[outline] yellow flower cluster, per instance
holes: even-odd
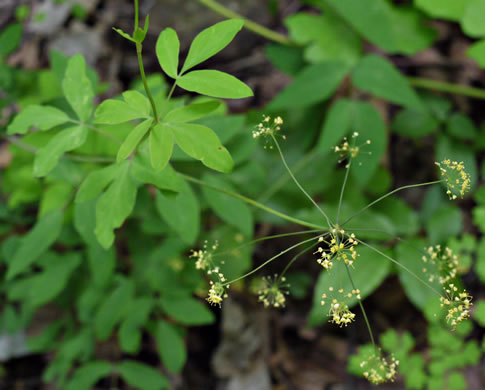
[[[390,357],[389,361],[384,357],[380,351],[377,351],[366,360],[360,363],[360,367],[365,370],[363,374],[366,379],[370,382],[375,385],[381,384],[387,382],[393,382],[397,373],[397,368],[400,362],[393,356]]]
[[[456,277],[459,264],[458,258],[449,247],[445,247],[444,249],[439,245],[438,245],[425,248],[426,254],[421,257],[425,265],[423,272],[429,275],[427,280],[432,283],[436,280],[442,285],[444,285],[452,279]]]
[[[345,303],[345,299],[355,296],[360,300],[361,298],[360,294],[360,290],[356,289],[352,290],[351,292],[345,293],[343,289],[335,291],[333,287],[329,287],[329,295],[323,292],[322,297],[321,304],[323,307],[326,303],[326,299],[330,298],[331,300],[329,304],[329,312],[328,314],[330,318],[329,321],[338,325],[342,326],[346,326],[355,320],[355,314],[349,310],[349,306]],[[340,294],[338,297],[334,297],[337,295],[336,293]]]
[[[352,134],[352,140],[350,143],[345,136],[342,142],[340,145],[334,147],[334,152],[340,154],[340,158],[339,163],[347,159],[351,159],[356,157],[359,153],[362,147],[362,146],[371,144],[371,140],[368,140],[364,143],[360,145],[356,145],[355,139],[360,135],[357,131]]]
[[[212,305],[217,305],[220,307],[223,300],[223,298],[227,298],[227,294],[224,287],[221,282],[213,282],[212,280],[208,283],[210,283],[210,288],[208,293],[208,297],[205,299]]]
[[[279,116],[273,119],[272,121],[270,116],[263,115],[263,121],[256,126],[252,133],[253,138],[258,138],[262,136],[266,137],[271,136],[277,136],[279,131],[281,130],[281,126],[283,123],[283,119]],[[283,135],[282,138],[286,140],[286,136]],[[269,147],[272,149],[272,146]],[[263,147],[266,148],[266,146]]]
[[[441,172],[441,176],[444,177],[447,187],[447,194],[451,200],[455,200],[459,196],[463,199],[464,194],[470,190],[471,183],[471,179],[469,174],[465,170],[464,163],[460,162],[452,161],[448,159],[444,159],[441,163],[435,162],[435,163],[439,168]]]
[[[330,270],[333,266],[333,260],[341,261],[342,260],[348,265],[352,266],[354,261],[359,255],[355,249],[358,243],[354,234],[347,235],[343,229],[337,229],[333,228],[330,234],[330,240],[326,240],[323,236],[319,238],[318,242],[327,244],[327,248],[319,247],[315,253],[320,254],[320,258],[316,260],[321,266],[327,270]]]
[[[189,257],[196,258],[196,269],[204,270],[209,269],[213,266],[212,257],[213,252],[218,249],[218,242],[216,241],[211,247],[210,252],[208,249],[208,241],[206,240],[203,245],[203,248],[196,251],[194,249]]]
[[[448,312],[446,318],[449,323],[454,327],[455,329],[456,325],[470,317],[470,311],[472,304],[472,297],[464,289],[462,292],[458,292],[458,288],[453,284],[449,284],[448,288],[444,291],[446,292],[446,297],[441,297],[440,300],[442,308],[447,308]]]
[[[269,276],[262,278],[259,285],[255,290],[258,295],[258,301],[263,303],[264,307],[272,306],[276,308],[281,308],[285,306],[286,300],[285,294],[286,295],[290,294],[288,290],[289,286],[286,282],[286,278],[284,277],[279,278],[276,274],[273,277]]]

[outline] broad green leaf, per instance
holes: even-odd
[[[391,126],[393,131],[398,134],[415,138],[419,138],[434,132],[439,128],[439,121],[427,112],[425,111],[419,111],[414,109],[404,108],[395,115]]]
[[[162,361],[167,370],[174,373],[180,372],[185,364],[187,357],[186,349],[185,347],[183,338],[181,334],[181,329],[179,329],[174,325],[162,320],[160,320],[157,325],[155,336],[158,351]]]
[[[463,228],[463,217],[460,211],[460,209],[453,205],[449,205],[439,209],[432,214],[425,224],[430,243],[434,245],[444,243],[451,237],[460,234]]]
[[[202,103],[193,103],[186,106],[176,108],[167,113],[167,115],[162,119],[167,122],[191,122],[206,116],[214,111],[222,105],[219,101],[210,101]]]
[[[445,19],[455,21],[457,21],[461,19],[465,9],[466,4],[468,0],[413,0],[416,7],[424,11],[431,16],[435,18]]]
[[[191,68],[206,60],[222,50],[233,40],[235,36],[241,29],[243,27],[244,21],[240,19],[231,19],[216,24],[202,31],[196,36],[191,45],[186,59],[181,72],[184,73]]]
[[[156,54],[160,65],[165,73],[172,78],[176,79],[178,74],[178,63],[179,59],[180,43],[176,31],[170,28],[165,28],[160,34],[157,40],[156,45]]]
[[[123,351],[127,353],[136,354],[140,348],[142,332],[140,328],[145,325],[148,320],[153,307],[153,301],[151,297],[143,297],[132,301],[130,308],[126,313],[126,317],[122,323],[118,334],[120,345]]]
[[[370,0],[366,1],[344,0],[327,0],[326,2],[345,20],[359,33],[368,40],[383,49],[389,52],[395,52],[397,48],[397,43],[395,38],[392,11],[392,7],[387,0]]]
[[[474,316],[475,320],[480,324],[480,326],[485,328],[485,300],[479,300],[476,305]]]
[[[463,114],[459,113],[455,113],[447,120],[447,129],[450,134],[457,138],[462,139],[466,139],[473,140],[477,135],[478,131],[473,122],[469,117]]]
[[[175,196],[167,196],[158,191],[156,197],[156,204],[157,210],[161,217],[166,221],[169,226],[179,234],[179,238],[191,246],[195,243],[199,234],[200,224],[200,212],[198,200],[189,184],[183,181],[180,192]]]
[[[135,204],[137,191],[137,187],[131,178],[129,173],[130,169],[130,162],[126,161],[120,164],[120,169],[117,176],[107,189],[99,199],[96,205],[96,228],[95,233],[102,247],[106,249],[112,245],[115,237],[114,233],[114,229],[119,228],[131,213]]]
[[[325,120],[322,127],[321,135],[317,144],[316,148],[323,153],[330,153],[335,146],[339,145],[345,135],[349,132],[352,121],[354,107],[352,101],[345,99],[340,99],[330,106],[326,114]]]
[[[402,265],[414,273],[414,275],[402,267],[396,266],[400,281],[408,297],[414,305],[423,310],[428,301],[433,300],[439,301],[439,298],[432,289],[433,288],[440,292],[440,286],[437,281],[437,277],[432,283],[428,279],[429,276],[422,272],[423,266],[422,256],[425,246],[425,242],[420,239],[412,239],[406,242],[398,243],[396,250],[396,260]]]
[[[71,275],[74,271],[81,263],[81,258],[80,254],[75,252],[62,256],[57,256],[54,262],[47,267],[43,272],[39,273],[32,277],[28,292],[29,298],[29,303],[36,307],[47,303],[54,299],[66,286]]]
[[[252,237],[253,233],[253,220],[251,211],[247,205],[242,201],[220,192],[203,186],[202,190],[204,197],[212,209],[222,220],[238,229],[247,237]],[[209,174],[205,174],[202,179],[205,182],[216,187],[233,192],[236,192],[232,185],[222,178],[221,177]]]
[[[211,324],[215,319],[213,314],[207,306],[206,304],[191,297],[163,296],[160,300],[161,307],[166,314],[182,324],[192,326]]]
[[[6,58],[9,54],[16,50],[20,43],[22,38],[23,32],[23,25],[20,23],[9,23],[0,33],[0,59]]]
[[[289,75],[293,76],[297,74],[305,64],[303,56],[303,52],[301,48],[297,47],[293,47],[276,44],[267,44],[264,50],[265,54],[269,59],[274,66],[281,71]]]
[[[96,110],[95,115],[95,123],[112,124],[117,124],[141,118],[147,118],[149,115],[139,110],[120,100],[109,99],[104,101],[100,104]]]
[[[111,183],[118,175],[121,165],[114,164],[103,168],[100,168],[91,172],[86,178],[81,185],[76,195],[75,202],[80,202],[78,203],[86,202],[95,198],[101,193],[103,189]]]
[[[9,134],[26,134],[30,128],[34,126],[40,130],[44,131],[65,123],[71,119],[62,111],[56,108],[48,106],[29,105],[17,115],[15,117],[8,127],[7,132]]]
[[[340,84],[349,71],[349,67],[340,62],[328,62],[323,64],[312,65],[305,68],[295,77],[291,84],[280,93],[276,97],[268,106],[268,110],[279,110],[310,105],[325,100],[330,97]]]
[[[411,6],[403,6],[399,7],[394,7],[391,14],[393,21],[393,30],[397,48],[399,52],[408,55],[412,55],[427,48],[432,45],[437,35],[437,30],[425,24],[422,14]]]
[[[147,153],[146,157],[143,153],[138,153],[132,161],[131,174],[134,179],[143,183],[152,184],[160,189],[168,191],[176,192],[180,191],[182,184],[182,180],[169,164],[161,171],[157,172],[151,165],[150,158]]]
[[[134,294],[134,285],[132,280],[121,280],[119,284],[105,299],[101,304],[94,318],[94,329],[97,339],[101,341],[104,341],[108,339],[112,333],[114,328],[125,316]]]
[[[385,124],[379,113],[370,103],[364,102],[355,102],[353,109],[353,117],[352,128],[356,130],[359,135],[356,139],[357,145],[362,145],[358,154],[353,160],[350,175],[362,186],[366,184],[372,177],[376,171],[381,159],[384,155],[387,145],[387,133]],[[367,140],[371,140],[371,144],[366,144]]]
[[[144,117],[149,117],[151,114],[151,107],[149,99],[141,93],[135,90],[129,90],[124,92],[123,92],[122,96],[126,103]]]
[[[485,284],[485,240],[483,239],[482,238],[478,247],[477,254],[477,260],[475,266],[475,270],[482,284]],[[484,216],[484,221],[485,219],[485,214]]]
[[[174,134],[176,143],[185,153],[201,162],[208,167],[221,172],[228,172],[232,170],[233,166],[233,161],[227,149],[223,146],[215,133],[209,128],[201,125],[185,123],[171,123],[167,125],[172,129]]]
[[[360,256],[355,260],[354,265],[350,270],[356,288],[361,290],[361,298],[364,299],[374,291],[386,277],[390,271],[390,261],[372,250],[363,245],[359,245],[356,249]],[[311,326],[319,325],[328,320],[329,304],[321,306],[322,294],[325,293],[331,298],[329,294],[329,287],[336,289],[343,288],[345,292],[353,291],[353,287],[348,276],[343,263],[337,262],[330,271],[322,270],[317,281],[315,288],[312,308],[309,321]],[[357,299],[354,295],[352,298],[346,299],[345,303],[351,307],[358,303]],[[389,250],[384,252],[389,255]]]
[[[130,360],[123,360],[118,366],[118,371],[125,382],[129,385],[141,390],[157,390],[168,389],[170,385],[167,379],[157,370],[145,364]]]
[[[78,54],[69,59],[62,84],[62,89],[67,100],[80,120],[84,122],[88,121],[91,115],[93,107],[92,102],[94,95],[94,93],[91,82],[86,74],[86,66],[85,61],[82,55]]]
[[[396,235],[401,236],[411,236],[418,233],[420,227],[418,217],[415,211],[400,198],[394,197],[389,197],[375,205],[378,211],[390,219],[395,228]]]
[[[468,49],[466,53],[469,57],[473,58],[478,63],[481,68],[485,68],[485,40],[481,40],[472,44]]]
[[[15,253],[12,259],[10,260],[6,278],[8,280],[12,279],[19,274],[25,271],[40,256],[56,241],[60,234],[64,217],[62,210],[54,210],[54,211],[41,217],[34,226],[22,239],[20,246]]]
[[[485,0],[467,0],[462,18],[461,19],[461,25],[464,32],[471,37],[485,37],[485,28],[482,17],[485,13]]]
[[[83,126],[75,126],[62,130],[51,139],[47,145],[39,149],[35,156],[33,171],[34,176],[39,177],[45,177],[49,172],[55,168],[64,153],[78,148],[84,144],[88,135],[88,129]]]
[[[172,154],[174,142],[174,135],[172,129],[164,123],[157,123],[153,128],[150,133],[149,139],[150,153],[150,157],[152,166],[156,171],[160,171],[164,169],[167,165],[169,161]]]
[[[253,96],[253,92],[247,85],[230,74],[215,70],[195,70],[184,75],[177,80],[177,85],[185,90],[212,97],[234,99],[244,98]]]
[[[88,263],[94,284],[98,286],[104,286],[112,276],[116,266],[116,255],[114,249],[105,250],[99,243],[94,232],[96,224],[96,201],[92,200],[89,202],[76,202],[74,205],[74,218],[73,222],[76,230],[87,245],[87,253]]]
[[[284,21],[290,31],[290,35],[295,42],[306,45],[304,51],[305,59],[312,63],[318,63],[335,60],[351,65],[355,64],[359,59],[361,52],[361,40],[354,30],[337,15],[331,12],[327,12],[322,15],[318,15],[301,12],[290,16]]]
[[[387,60],[382,57],[373,54],[369,54],[363,58],[354,71],[352,75],[352,80],[355,86],[365,91],[400,105],[419,110],[423,109],[422,103],[417,95],[404,76]]]
[[[154,121],[150,118],[139,124],[130,132],[125,140],[118,150],[117,159],[117,163],[119,163],[127,158],[131,155],[138,145],[150,128],[153,122]]]
[[[112,373],[113,369],[112,365],[110,363],[102,361],[95,361],[84,364],[76,370],[66,386],[66,390],[89,390],[93,389],[96,383],[103,378],[108,376]]]
[[[42,216],[52,211],[57,209],[61,209],[66,206],[70,203],[72,199],[71,197],[74,190],[73,185],[63,182],[58,182],[56,181],[46,187],[42,194],[42,197],[40,203],[38,215]]]

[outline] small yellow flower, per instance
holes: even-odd
[[[216,282],[210,281],[210,288],[208,292],[208,297],[205,299],[212,305],[218,305],[220,308],[222,302],[224,298],[227,298],[227,294],[224,287],[220,282]]]
[[[270,116],[263,115],[263,119],[261,123],[258,124],[252,132],[253,138],[265,137],[266,138],[279,135],[281,129],[281,125],[284,123],[283,119],[279,116],[272,121]],[[286,139],[286,136],[282,135],[282,139]],[[269,148],[271,149],[274,147],[270,144]],[[266,148],[266,145],[263,147]]]
[[[262,278],[258,286],[253,289],[258,295],[258,301],[263,303],[264,307],[272,306],[276,308],[281,308],[285,306],[286,300],[285,296],[289,294],[288,288],[290,284],[286,283],[286,277],[279,278],[276,274],[273,277],[269,276]]]
[[[349,160],[355,158],[359,153],[364,145],[370,145],[372,141],[367,140],[363,143],[359,145],[356,145],[356,139],[360,134],[357,132],[353,132],[350,143],[345,136],[341,144],[333,148],[334,152],[339,154],[340,158],[339,163],[345,160]],[[366,153],[371,154],[371,151]]]
[[[349,235],[342,229],[334,228],[330,233],[330,241],[320,236],[318,242],[322,242],[327,245],[327,248],[319,247],[315,253],[320,254],[320,258],[316,260],[321,266],[327,270],[330,270],[333,266],[333,260],[343,261],[348,265],[353,266],[353,264],[359,255],[355,249],[359,242],[358,241],[353,233]]]
[[[428,275],[428,281],[432,283],[436,280],[442,285],[449,283],[452,279],[456,277],[459,265],[458,256],[454,254],[452,250],[448,247],[442,248],[441,245],[436,245],[425,248],[426,255],[422,255],[422,261],[426,264],[422,271]]]
[[[441,174],[445,181],[447,186],[447,194],[451,200],[455,200],[459,195],[462,199],[465,194],[470,190],[471,186],[471,179],[469,174],[465,170],[464,163],[462,162],[452,161],[448,159],[444,159],[441,163],[435,162],[435,164],[439,167]]]
[[[363,376],[371,383],[375,385],[381,384],[387,382],[393,382],[397,373],[397,368],[400,362],[392,356],[388,359],[385,358],[380,350],[377,350],[374,354],[370,355],[367,359],[361,362],[360,367],[364,369]]]
[[[449,284],[445,290],[446,296],[440,298],[441,307],[447,309],[446,319],[454,329],[459,323],[465,320],[470,317],[470,313],[472,304],[472,297],[464,289],[462,292],[458,292],[458,288],[453,284]]]
[[[346,302],[346,301],[354,296],[360,300],[360,290],[354,288],[351,292],[345,293],[344,289],[340,289],[336,291],[333,287],[329,287],[329,291],[328,295],[325,293],[322,294],[321,306],[326,306],[326,299],[332,299],[329,304],[329,321],[338,325],[342,326],[346,326],[355,320],[355,314],[350,311],[349,307]]]

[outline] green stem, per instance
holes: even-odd
[[[331,229],[332,225],[328,216],[327,215],[319,206],[300,184],[292,172],[286,161],[279,144],[275,136],[271,135],[272,138],[276,146],[283,163],[286,169],[293,180],[298,187],[303,193],[312,203],[320,212],[324,217],[326,220],[329,227]]]
[[[256,23],[233,11],[213,0],[197,0],[203,5],[224,17],[230,19],[243,19],[245,28],[255,33],[272,41],[285,45],[295,45],[291,40],[284,35],[271,30],[257,23]]]
[[[453,94],[457,94],[479,99],[485,99],[485,90],[480,88],[476,88],[463,85],[455,84],[442,81],[426,79],[427,78],[407,77],[411,84],[412,85],[418,88],[429,89],[437,91],[449,93]]]
[[[224,286],[232,284],[249,276],[263,268],[270,263],[279,257],[295,248],[304,244],[311,241],[318,239],[320,236],[316,236],[318,237],[313,237],[309,239],[305,240],[293,245],[290,247],[284,250],[278,254],[272,257],[259,266],[245,274],[235,279],[225,283],[222,285]]]
[[[436,181],[417,184],[403,186],[396,189],[384,195],[372,202],[350,217],[341,225],[342,227],[349,222],[354,218],[361,214],[368,209],[377,203],[393,194],[405,189],[414,188],[418,187],[431,185],[440,183],[444,180],[440,180]]]
[[[281,279],[285,274],[294,262],[300,257],[307,252],[312,249],[320,243],[318,242],[317,242],[306,248],[295,255],[285,267],[281,273],[279,277]]]
[[[137,57],[141,76],[145,91],[150,102],[155,120],[156,123],[158,123],[158,115],[155,103],[151,93],[148,86],[145,73],[142,56],[142,44],[137,41],[136,46]],[[135,14],[134,29],[135,33],[138,29],[139,23],[139,7],[138,0],[134,0],[135,10]]]
[[[340,217],[342,203],[343,201],[343,196],[348,178],[352,160],[350,160],[346,168],[346,172],[344,178],[344,179],[341,190],[339,199],[337,215],[336,219],[336,223],[338,226]]]
[[[376,349],[376,345],[371,327],[363,305],[360,298],[359,300],[358,298],[358,302],[365,321],[369,334],[372,343],[374,347]],[[357,289],[354,282],[350,272],[349,266],[345,263],[344,263],[346,268],[347,274],[351,283],[353,290],[357,290]]]
[[[166,110],[168,106],[168,103],[173,94],[177,84],[177,80],[175,80],[170,90],[168,95],[167,96],[166,100],[165,105],[162,110],[162,113],[160,114],[161,118],[165,113]]]
[[[214,186],[208,183],[202,181],[193,177],[187,175],[181,174],[183,178],[191,182],[198,184],[225,194],[241,200],[253,206],[293,223],[308,227],[312,229],[322,230],[326,230],[326,228],[312,223],[295,218],[275,210],[260,203],[254,200],[228,190]]]
[[[356,240],[360,243],[386,258],[392,262],[406,271],[410,274],[420,282],[430,289],[439,296],[442,297],[442,295],[433,287],[423,280],[407,267],[391,257],[387,255],[378,249],[367,243],[361,240]]]

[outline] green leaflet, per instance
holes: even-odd
[[[123,98],[128,105],[135,110],[144,117],[149,117],[151,114],[151,107],[150,102],[146,96],[139,92],[135,90],[129,90],[122,93]]]
[[[199,234],[200,224],[200,212],[198,200],[189,184],[183,181],[181,191],[175,196],[167,196],[158,191],[156,197],[156,204],[157,210],[160,215],[174,231],[176,231],[182,240],[192,246],[196,241]]]
[[[163,310],[168,316],[178,321],[182,324],[192,326],[203,325],[212,323],[215,319],[214,315],[204,303],[191,297],[177,296],[162,296],[160,303]]]
[[[457,21],[461,19],[464,12],[467,0],[413,0],[416,7],[421,9],[433,17],[455,21]]]
[[[353,111],[354,107],[352,101],[345,99],[340,99],[333,104],[328,110],[325,119],[320,137],[316,147],[319,150],[323,153],[330,153],[334,147],[338,145],[346,134],[350,131],[350,127],[352,123]]]
[[[11,23],[4,29],[0,33],[0,59],[6,58],[9,54],[16,50],[20,43],[22,38],[23,32],[23,25],[20,23]]]
[[[252,237],[253,233],[253,220],[250,208],[243,201],[203,186],[202,191],[204,197],[210,206],[221,219],[240,230],[246,237]],[[205,174],[202,179],[203,181],[220,188],[235,192],[233,187],[222,177],[210,174]]]
[[[34,176],[39,177],[46,176],[49,172],[55,168],[59,160],[65,152],[76,149],[83,145],[87,139],[88,131],[86,127],[82,126],[75,126],[62,130],[52,138],[46,146],[38,150],[35,157],[33,170]]]
[[[172,129],[164,123],[159,123],[154,126],[150,133],[149,139],[150,153],[150,157],[152,166],[156,171],[160,171],[164,169],[167,165],[169,161],[172,154],[174,141],[174,135]]]
[[[38,257],[47,251],[48,248],[56,241],[60,234],[64,217],[62,210],[55,210],[50,213],[45,215],[39,219],[31,230],[22,238],[20,246],[9,263],[6,279],[10,280],[19,274],[27,270],[30,265],[35,262]]]
[[[126,161],[120,164],[120,168],[116,177],[99,199],[96,205],[96,228],[95,233],[102,247],[106,249],[112,245],[114,240],[114,229],[121,227],[126,218],[130,215],[136,201],[137,187],[129,174],[130,166],[130,162]]]
[[[96,110],[95,115],[95,123],[112,124],[117,124],[141,118],[148,118],[149,115],[143,110],[138,107],[132,107],[127,103],[120,100],[109,99],[104,101],[100,104]]]
[[[100,306],[94,318],[94,330],[97,338],[102,341],[107,340],[112,333],[114,328],[125,316],[133,298],[134,294],[134,282],[130,279],[121,279],[118,286],[108,295]]]
[[[229,74],[215,70],[198,70],[187,73],[177,80],[177,85],[185,90],[198,93],[204,95],[219,98],[226,98],[235,99],[253,96],[253,92],[246,84]]]
[[[340,62],[326,62],[326,63],[308,66],[301,71],[294,79],[292,83],[287,87],[269,104],[268,109],[273,111],[296,107],[307,106],[324,100],[330,97],[342,81],[349,71],[349,67]]]
[[[352,80],[355,86],[365,91],[390,101],[394,103],[418,110],[423,110],[423,105],[416,93],[404,76],[387,60],[382,57],[373,54],[369,54],[362,59],[355,69],[352,75]]]
[[[180,328],[164,320],[160,320],[157,324],[155,332],[155,337],[158,351],[165,367],[171,372],[176,373],[181,371],[187,358],[187,354]]]
[[[481,40],[474,43],[469,47],[467,51],[467,55],[472,58],[478,63],[481,68],[485,68],[485,40]]]
[[[82,55],[78,54],[69,59],[62,84],[62,89],[67,100],[80,120],[84,122],[89,121],[93,107],[92,104],[92,100],[94,96],[94,92],[90,81],[86,74],[86,68],[85,61]]]
[[[202,31],[196,36],[191,45],[186,59],[182,69],[181,74],[211,57],[226,47],[233,39],[243,26],[244,21],[239,19],[231,19],[216,24]]]
[[[395,115],[391,126],[393,131],[398,134],[415,138],[422,137],[437,131],[440,122],[429,113],[424,111],[418,111],[414,109],[405,108]]]
[[[150,128],[154,120],[150,118],[144,121],[139,124],[130,132],[125,140],[118,150],[117,159],[117,163],[119,163],[127,158],[131,155]]]
[[[174,134],[176,142],[185,153],[194,158],[199,160],[208,167],[221,172],[228,172],[232,170],[233,166],[233,161],[227,149],[223,146],[215,133],[207,127],[201,125],[184,123],[169,123],[168,125],[172,130]]]
[[[165,73],[172,78],[176,79],[178,74],[178,67],[180,44],[176,31],[170,28],[165,28],[160,34],[157,40],[156,47],[156,54],[160,65]]]
[[[92,389],[97,382],[104,377],[108,376],[112,373],[113,369],[112,365],[108,362],[100,361],[93,361],[83,365],[75,371],[73,376],[69,381],[66,387],[66,390],[88,390]]]
[[[121,324],[118,335],[120,344],[123,351],[127,353],[135,354],[139,351],[141,342],[142,332],[141,327],[145,325],[148,320],[153,307],[153,298],[146,296],[141,298],[136,299],[131,302],[130,308],[127,312],[125,318]]]
[[[124,360],[117,367],[118,371],[125,382],[131,386],[141,390],[154,390],[169,389],[169,382],[159,371],[145,364],[130,360]]]
[[[75,202],[86,202],[93,199],[97,197],[106,186],[113,181],[116,176],[117,176],[120,169],[121,165],[114,164],[103,168],[100,168],[96,170],[91,172],[86,178],[81,185],[76,195]]]
[[[26,134],[33,125],[42,131],[49,130],[54,127],[65,123],[71,119],[63,112],[53,107],[36,105],[29,105],[17,115],[15,117],[8,127],[7,132],[9,134]]]
[[[463,15],[461,19],[461,25],[464,32],[468,35],[472,37],[485,37],[485,27],[483,23],[483,16],[485,12],[485,0],[468,0],[466,3]]]
[[[218,101],[214,100],[215,101],[211,101],[200,103],[193,103],[186,106],[175,108],[166,114],[163,119],[166,122],[191,122],[206,116],[219,108],[222,104]]]

